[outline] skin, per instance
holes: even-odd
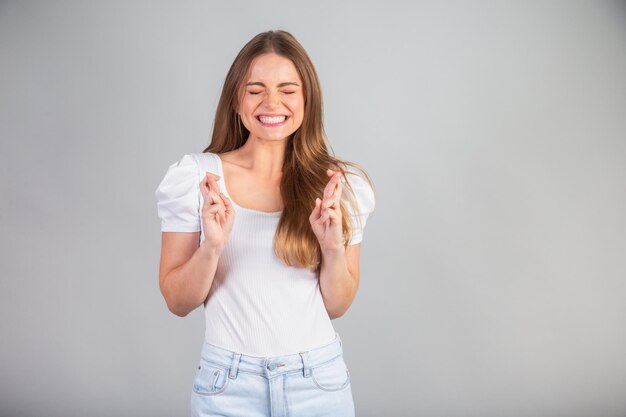
[[[289,59],[272,53],[258,56],[252,63],[244,84],[253,83],[242,90],[237,111],[244,125],[251,133],[244,146],[219,156],[223,160],[224,175],[230,179],[226,187],[238,206],[261,211],[278,211],[277,204],[282,204],[279,187],[287,138],[300,127],[304,116],[304,99],[301,80],[294,64]],[[322,255],[322,266],[320,274],[320,287],[330,319],[342,316],[353,302],[359,283],[360,244],[343,247],[342,221],[339,203],[342,191],[340,173],[328,169],[327,174],[329,179],[322,195],[317,198],[309,219],[312,229],[320,244]],[[236,214],[232,201],[222,193],[216,181],[221,177],[208,171],[200,186],[204,201],[202,212],[202,222],[206,239],[198,246],[199,232],[189,233],[163,232],[160,281],[163,289],[168,272],[177,268],[182,269],[184,263],[196,256],[215,263],[229,239]],[[265,126],[255,117],[263,113],[283,114],[288,116],[287,122],[281,126]],[[185,315],[203,302],[210,287],[203,283],[204,298],[169,309],[179,315]],[[249,200],[244,200],[242,196],[249,196]],[[193,255],[200,251],[204,255]]]

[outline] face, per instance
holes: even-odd
[[[244,81],[244,89],[241,96],[238,112],[244,125],[250,132],[250,138],[272,141],[282,140],[288,137],[298,129],[302,123],[304,112],[304,100],[302,82],[295,66],[291,60],[273,53],[259,55],[252,61],[248,76]]]

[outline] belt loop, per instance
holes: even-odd
[[[229,378],[234,379],[235,379],[237,375],[238,367],[241,357],[241,353],[235,353],[233,356],[229,372]]]
[[[310,372],[311,372],[308,362],[308,352],[301,352],[299,353],[302,359],[303,365],[303,375],[305,378],[310,376]]]

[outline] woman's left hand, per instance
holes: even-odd
[[[322,199],[316,197],[315,206],[309,218],[310,223],[315,234],[320,244],[322,252],[333,251],[344,249],[343,241],[342,222],[342,218],[340,206],[340,201],[342,189],[341,179],[341,173],[328,169],[327,174],[330,178],[324,190]]]

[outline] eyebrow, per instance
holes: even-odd
[[[298,84],[294,82],[285,82],[278,84],[278,87],[281,87],[289,85],[294,85],[299,87],[299,84]],[[250,82],[246,84],[246,86],[257,85],[264,87],[265,87],[265,84],[261,82]]]

